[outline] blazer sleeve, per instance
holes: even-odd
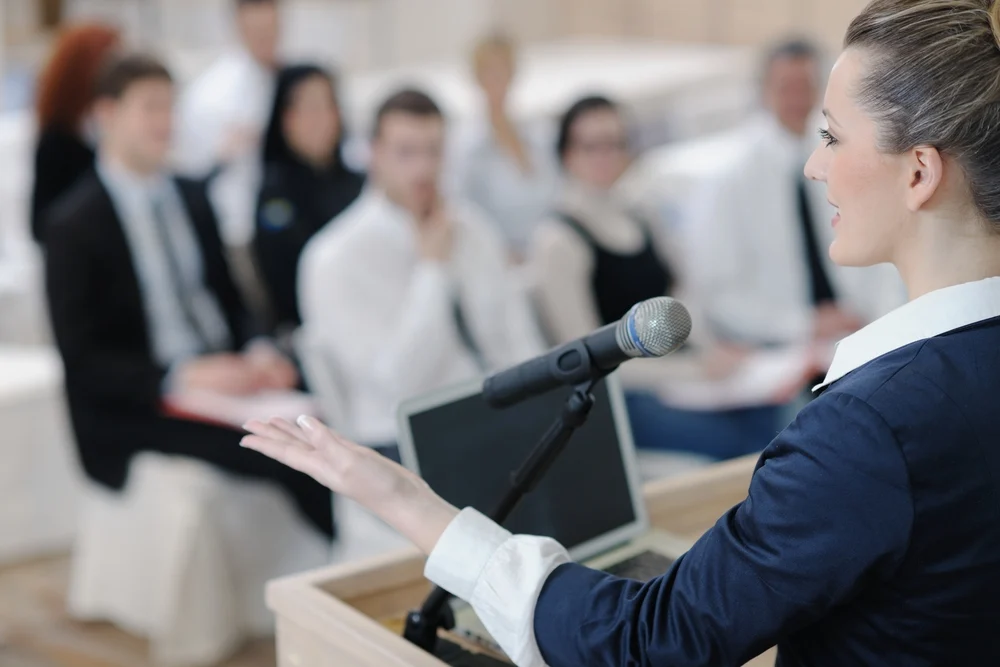
[[[743,664],[792,633],[819,620],[854,597],[866,583],[893,576],[906,555],[914,518],[907,468],[892,430],[866,401],[838,392],[812,402],[765,452],[752,479],[748,499],[727,513],[665,574],[646,583],[623,579],[567,562],[567,555],[551,540],[511,534],[467,509],[451,523],[430,555],[425,572],[428,578],[470,602],[489,632],[520,667],[619,667],[625,665],[668,665],[678,667]]]
[[[857,594],[863,583],[891,575],[905,556],[914,517],[906,465],[891,429],[868,403],[845,394],[834,394],[810,405],[766,451],[752,480],[748,499],[725,515],[668,573],[645,584],[621,579],[575,565],[562,565],[547,579],[537,602],[533,625],[542,656],[551,667],[586,665],[668,664],[674,666],[742,664],[776,644],[781,637],[815,622]]]
[[[123,407],[155,409],[161,397],[161,386],[168,370],[155,364],[149,355],[120,349],[107,341],[101,313],[106,311],[97,307],[104,287],[100,283],[100,257],[91,251],[83,226],[66,223],[65,216],[55,212],[52,223],[59,231],[49,236],[45,266],[48,303],[53,334],[65,365],[68,389],[84,392],[90,401]]]

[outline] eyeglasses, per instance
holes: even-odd
[[[625,152],[629,149],[627,140],[623,139],[616,140],[576,141],[571,142],[570,148],[588,154],[601,154]]]

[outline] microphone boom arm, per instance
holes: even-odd
[[[595,402],[593,391],[597,384],[616,368],[601,370],[577,386],[566,402],[561,413],[545,433],[519,468],[511,473],[511,486],[489,517],[502,526],[523,498],[534,489],[563,451],[574,433],[585,423]],[[435,587],[425,600],[421,608],[408,614],[404,634],[407,640],[433,654],[437,643],[438,628],[453,629],[455,622],[449,602],[452,595],[440,587]]]

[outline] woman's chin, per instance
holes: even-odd
[[[872,253],[870,248],[860,248],[854,247],[839,235],[831,245],[829,251],[829,257],[836,265],[844,267],[859,268],[872,266],[880,262],[873,258]]]

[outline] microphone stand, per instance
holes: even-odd
[[[502,525],[524,497],[533,490],[562,452],[576,430],[584,424],[595,402],[592,391],[600,381],[615,369],[598,371],[597,375],[578,385],[568,399],[560,415],[541,438],[520,468],[511,474],[511,487],[490,515],[495,522]],[[420,609],[412,611],[407,615],[404,638],[433,655],[437,644],[439,628],[451,630],[456,625],[449,601],[452,595],[440,587],[435,587],[425,600]]]

